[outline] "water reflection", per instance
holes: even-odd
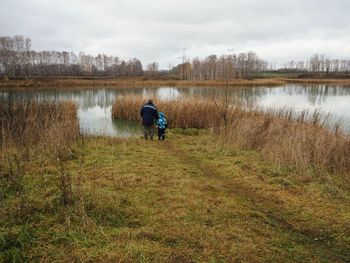
[[[111,108],[116,96],[130,94],[141,95],[147,98],[157,98],[163,100],[172,100],[183,96],[200,97],[198,96],[211,97],[225,93],[225,88],[205,87],[191,87],[187,88],[169,87],[160,87],[158,88],[117,88],[85,89],[74,88],[70,89],[31,91],[0,92],[0,100],[25,100],[32,99],[40,101],[46,100],[53,101],[60,101],[71,100],[77,103],[78,107],[78,115],[81,128],[88,133],[127,136],[140,134],[140,128],[138,125],[120,120],[112,121],[111,116]],[[342,118],[344,127],[350,128],[350,86],[318,85],[308,85],[289,84],[278,87],[237,87],[228,89],[228,93],[231,98],[241,100],[246,103],[252,104],[252,103],[267,107],[280,108],[288,106],[298,110],[310,110],[319,109],[324,112],[328,112],[335,118]]]
[[[325,113],[330,113],[331,117],[336,120],[341,119],[345,128],[350,129],[350,87],[348,86],[311,85],[306,86],[290,84],[280,88],[270,89],[268,93],[258,99],[257,103],[263,107],[281,108],[288,107],[295,109],[297,111],[308,110],[312,111],[318,109]]]
[[[114,119],[116,120],[112,120],[116,133],[120,137],[127,137],[131,136],[136,137],[141,135],[141,133],[142,129],[140,124],[130,121],[118,119]]]

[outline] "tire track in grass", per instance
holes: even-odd
[[[287,233],[291,240],[306,247],[311,251],[318,251],[323,256],[319,259],[323,261],[340,262],[350,262],[350,244],[345,244],[337,239],[333,234],[332,229],[329,225],[323,224],[320,229],[315,229],[306,225],[299,219],[297,213],[302,211],[294,211],[285,206],[282,200],[277,199],[271,199],[275,196],[265,196],[259,193],[252,187],[238,178],[233,177],[231,178],[222,174],[215,168],[203,163],[194,156],[178,147],[177,148],[171,140],[159,145],[163,148],[170,154],[174,156],[183,163],[200,171],[201,175],[207,179],[209,184],[219,185],[220,189],[208,187],[208,191],[224,191],[229,194],[232,194],[247,203],[248,207],[254,211],[258,212],[273,225],[273,227]],[[302,226],[297,227],[292,223],[303,223]],[[311,223],[316,218],[310,218],[307,223]]]

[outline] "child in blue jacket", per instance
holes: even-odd
[[[165,138],[165,131],[168,126],[167,123],[165,116],[163,112],[159,112],[159,117],[157,121],[156,120],[156,124],[158,127],[158,139],[160,140],[164,140]]]

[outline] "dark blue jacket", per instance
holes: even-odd
[[[158,117],[158,111],[156,107],[152,102],[148,102],[142,108],[141,107],[140,114],[142,118],[142,124],[147,125],[153,125],[156,119],[157,121]]]

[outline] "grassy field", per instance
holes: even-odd
[[[322,126],[322,118],[317,112],[311,115],[306,113],[292,119],[293,112],[270,112],[246,111],[239,107],[229,107],[224,98],[217,98],[216,102],[184,100],[180,103],[162,105],[172,126],[165,141],[145,141],[140,138],[87,137],[80,133],[76,104],[69,102],[64,103],[9,101],[0,103],[0,262],[350,262],[350,212],[349,137],[337,129],[331,131]],[[130,96],[113,106],[113,116],[129,120],[137,120],[142,98]]]
[[[350,194],[349,185],[334,187],[328,174],[320,175],[311,170],[303,174],[288,166],[277,166],[263,161],[259,153],[220,146],[216,142],[217,138],[205,131],[173,129],[164,142],[151,142],[136,138],[124,139],[97,137],[81,137],[70,149],[68,157],[62,166],[57,166],[52,158],[43,153],[24,163],[23,188],[21,192],[8,190],[1,195],[0,216],[0,261],[7,262],[215,262],[350,262]],[[60,186],[62,169],[71,179],[72,200],[67,206],[62,205]],[[1,171],[4,176],[9,167],[7,163],[1,163]]]

